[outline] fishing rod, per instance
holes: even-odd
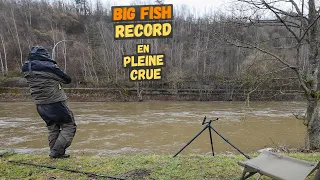
[[[14,164],[23,165],[28,165],[33,166],[46,168],[53,169],[61,170],[70,172],[75,173],[86,174],[84,175],[92,176],[101,177],[110,179],[121,180],[125,180],[127,179],[116,177],[115,177],[103,174],[99,174],[88,172],[87,172],[76,170],[69,169],[56,167],[52,166],[49,166],[38,164],[29,163],[16,161],[6,161]]]
[[[74,41],[72,40],[62,40],[58,42],[53,46],[51,58],[53,58],[51,59],[55,61],[55,50],[57,46],[58,45],[63,42],[65,42],[63,43],[70,41]],[[64,71],[66,71],[66,68],[67,64],[66,66],[67,63],[65,58]]]

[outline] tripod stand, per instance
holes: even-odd
[[[219,118],[214,119],[216,120],[212,120],[206,121],[206,117],[204,117],[202,124],[203,125],[207,124],[206,125],[197,135],[186,144],[183,148],[178,151],[173,157],[175,157],[181,152],[189,145],[203,132],[207,129],[209,129],[210,140],[212,153],[214,157],[214,151],[212,137],[212,130],[226,142],[229,144],[240,153],[248,159],[250,159],[252,158],[245,154],[244,153],[225,138],[211,126],[211,124],[213,121],[217,121]]]

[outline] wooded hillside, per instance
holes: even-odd
[[[273,22],[255,24],[252,20],[263,22],[262,18],[257,16],[248,18],[240,13],[243,9],[234,9],[235,15],[225,15],[221,13],[205,14],[198,19],[187,6],[174,7],[173,38],[168,39],[135,40],[115,41],[113,37],[113,24],[111,20],[111,7],[104,7],[99,0],[95,0],[90,7],[84,0],[76,0],[72,3],[60,0],[50,1],[43,0],[39,1],[33,0],[0,0],[0,40],[1,80],[7,82],[2,86],[23,86],[18,83],[11,83],[7,79],[19,75],[21,66],[27,58],[30,47],[34,45],[41,45],[51,50],[54,44],[62,40],[73,40],[59,45],[56,50],[56,60],[60,68],[72,76],[73,81],[69,87],[91,87],[130,88],[134,87],[145,88],[192,89],[229,89],[234,90],[245,89],[249,91],[271,89],[283,93],[287,90],[293,89],[298,90],[299,85],[293,73],[287,68],[262,52],[232,45],[231,40],[237,41],[236,39],[254,44],[259,43],[261,47],[274,51],[281,52],[282,56],[289,62],[293,61],[291,45],[292,39],[284,27]],[[164,53],[166,57],[166,65],[163,69],[163,80],[150,82],[145,81],[138,83],[129,81],[127,69],[122,68],[121,55],[135,53],[135,45],[139,43],[150,43],[152,53]],[[303,51],[300,56],[305,56]]]

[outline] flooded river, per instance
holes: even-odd
[[[250,102],[250,109],[246,108],[243,102],[104,102],[72,102],[68,104],[73,110],[78,128],[76,136],[69,152],[79,154],[101,154],[106,155],[129,154],[156,154],[173,155],[177,152],[203,128],[201,123],[205,115],[208,119],[221,118],[217,121],[212,123],[213,127],[226,138],[244,152],[252,152],[262,148],[277,145],[285,145],[293,147],[300,147],[304,145],[305,128],[300,120],[296,120],[292,113],[304,112],[305,103],[301,102]],[[18,152],[29,153],[45,153],[49,151],[47,143],[47,134],[45,124],[36,112],[35,105],[31,103],[0,102],[0,149],[13,149]],[[192,143],[180,154],[210,154],[211,150],[208,129]],[[215,134],[213,134],[214,151],[221,153],[234,152],[233,148]]]

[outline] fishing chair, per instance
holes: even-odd
[[[238,164],[244,167],[243,173],[241,179],[244,180],[248,178],[257,173],[259,174],[258,179],[259,179],[264,175],[270,177],[274,179],[283,180],[300,180],[307,179],[305,178],[314,172],[314,171],[320,167],[320,162],[316,163],[309,162],[289,157],[279,154],[267,151],[263,151],[258,157],[250,159],[244,162],[238,162]]]

